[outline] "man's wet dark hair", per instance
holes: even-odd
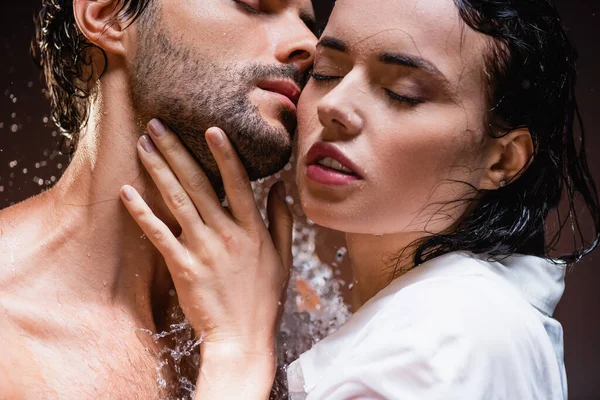
[[[37,64],[41,67],[48,89],[48,96],[51,102],[51,115],[54,122],[61,131],[72,139],[71,146],[74,150],[78,139],[76,135],[86,123],[89,115],[90,99],[93,93],[94,84],[93,79],[104,71],[92,71],[92,50],[97,51],[106,58],[104,51],[88,41],[77,26],[73,9],[73,0],[42,0],[42,7],[36,19],[36,31],[35,38],[32,44],[32,53]],[[152,0],[117,0],[115,4],[113,18],[107,22],[107,26],[118,20],[122,20],[132,23],[142,14]]]
[[[586,158],[584,129],[575,94],[577,53],[568,38],[553,0],[454,0],[463,21],[469,27],[490,37],[492,43],[488,51],[486,65],[489,94],[489,112],[486,123],[492,136],[499,137],[519,128],[528,128],[532,137],[535,151],[531,164],[523,174],[498,190],[476,192],[474,209],[469,212],[452,232],[430,236],[420,243],[414,255],[416,265],[450,251],[468,251],[478,254],[486,253],[494,257],[502,257],[517,253],[552,258],[564,226],[573,234],[573,251],[559,257],[570,266],[598,246],[600,222],[600,213],[597,191],[588,167]],[[556,212],[559,223],[556,232],[548,232],[547,218],[551,212]],[[581,218],[590,220],[595,231],[589,236],[585,233]]]

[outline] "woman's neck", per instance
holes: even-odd
[[[377,236],[373,235],[347,233],[346,237],[354,279],[353,285],[352,308],[355,312],[390,283],[413,267],[413,243],[424,234],[412,232]]]

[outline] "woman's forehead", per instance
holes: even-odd
[[[434,63],[450,80],[453,75],[457,80],[466,68],[481,70],[484,66],[484,53],[490,38],[473,30],[463,23],[453,0],[369,0],[368,4],[362,0],[338,0],[324,35],[334,37],[348,43],[350,50],[367,57],[375,53],[400,51],[417,55]]]

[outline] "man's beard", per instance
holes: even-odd
[[[302,75],[295,66],[234,65],[222,66],[195,58],[192,50],[174,44],[162,29],[158,10],[146,10],[153,15],[146,18],[138,30],[138,50],[132,65],[131,83],[134,108],[139,119],[145,122],[152,118],[158,118],[176,133],[216,186],[220,184],[220,174],[205,140],[205,130],[215,126],[224,130],[235,148],[251,180],[268,176],[282,169],[290,159],[292,148],[292,138],[296,128],[296,118],[293,112],[282,105],[280,112],[282,127],[273,126],[263,119],[257,107],[250,102],[249,95],[259,81],[266,79],[292,79],[301,86]]]

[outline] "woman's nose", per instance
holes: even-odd
[[[362,130],[364,122],[362,118],[357,111],[356,104],[357,99],[350,94],[342,87],[343,83],[340,83],[337,87],[327,94],[320,102],[317,108],[318,116],[321,123],[328,131],[333,131],[345,136],[357,136]]]

